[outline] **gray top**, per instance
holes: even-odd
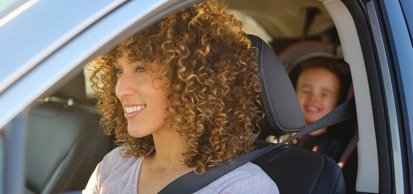
[[[102,161],[98,164],[89,181],[85,189],[82,193],[87,194],[105,193],[106,194],[116,193],[131,194],[137,194],[137,184],[141,165],[145,157],[133,157],[125,158],[120,155],[120,146],[106,155]],[[277,186],[267,174],[258,166],[252,163],[246,163],[216,180],[195,193],[199,194],[222,193],[261,193],[259,194],[273,193],[278,194],[279,192]]]

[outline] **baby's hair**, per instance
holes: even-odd
[[[323,68],[331,72],[339,78],[340,84],[340,91],[338,104],[339,104],[345,101],[348,95],[350,89],[351,83],[351,77],[350,68],[348,64],[342,59],[328,57],[322,56],[315,56],[317,57],[312,57],[305,60],[299,63],[291,70],[290,74],[290,78],[295,90],[297,85],[298,79],[301,73],[309,69]]]

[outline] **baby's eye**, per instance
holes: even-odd
[[[138,66],[137,68],[136,66],[135,72],[145,72],[145,68],[142,66]]]
[[[322,93],[322,97],[329,97],[331,95],[328,93]]]
[[[300,93],[305,94],[309,94],[310,92],[310,90],[308,89],[304,89],[300,90]]]

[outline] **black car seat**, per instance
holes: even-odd
[[[39,103],[32,108],[29,114],[26,150],[26,193],[57,193],[70,190],[80,190],[84,188],[90,176],[97,164],[111,148],[111,141],[109,136],[104,135],[99,123],[100,115],[86,96],[85,87],[85,79],[82,72],[52,96],[48,97],[46,101]]]
[[[334,129],[329,133],[338,139],[342,145],[345,145],[340,152],[343,152],[338,160],[339,165],[342,167],[343,174],[346,184],[348,193],[355,193],[355,188],[357,168],[357,147],[358,139],[357,120],[354,118],[338,124],[331,128]],[[302,61],[315,56],[322,56],[344,61],[340,45],[330,42],[315,40],[304,40],[293,43],[282,50],[278,55],[282,61],[286,69],[290,76],[295,69],[296,65]],[[346,98],[350,99],[354,97],[354,92],[351,82],[348,88],[348,92]]]
[[[335,161],[325,155],[296,147],[284,146],[274,149],[252,161],[261,167],[276,183],[279,188],[280,193],[292,193],[296,194],[307,193],[345,193],[345,185],[341,169]],[[258,60],[260,68],[259,76],[263,94],[262,102],[264,111],[266,115],[256,145],[260,147],[266,146],[267,142],[260,141],[260,136],[270,135],[281,136],[288,133],[300,131],[306,126],[301,111],[296,94],[286,71],[281,61],[275,54],[269,45],[257,36],[249,35],[249,38],[254,46],[258,48],[259,55]]]

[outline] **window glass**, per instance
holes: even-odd
[[[0,18],[2,18],[6,15],[8,14],[22,5],[26,2],[28,2],[28,0],[1,0],[0,3]]]
[[[410,41],[412,42],[412,47],[413,45],[413,10],[412,12],[413,6],[413,1],[411,0],[400,0],[401,5],[403,10],[404,17],[407,23],[406,24],[408,28],[410,37]]]
[[[92,66],[89,64],[84,67],[83,71],[85,78],[85,91],[88,98],[93,98],[94,96],[94,90],[92,88],[92,84],[90,80],[91,76],[93,69],[92,71]]]

